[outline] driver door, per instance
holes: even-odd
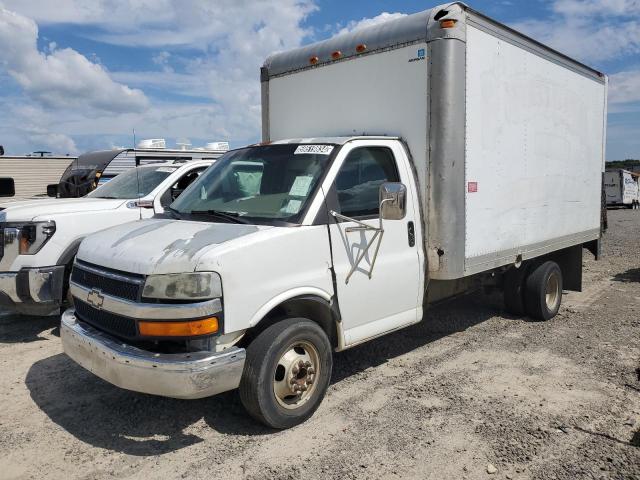
[[[398,163],[397,158],[404,158],[404,153],[397,143],[379,141],[380,145],[372,146],[369,140],[365,146],[352,141],[351,148],[344,156],[330,193],[337,213],[373,227],[379,227],[379,191],[382,184],[388,182],[401,182],[407,187],[406,214],[401,220],[382,220],[383,234],[374,239],[375,231],[363,229],[361,224],[329,215],[333,220],[329,227],[332,247],[333,263],[337,284],[337,296],[345,334],[345,344],[350,345],[418,321],[421,317],[421,261],[415,236],[417,218],[415,192],[406,161]]]

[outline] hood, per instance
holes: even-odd
[[[79,212],[83,213],[116,209],[128,201],[120,199],[80,198],[70,198],[66,199],[28,200],[9,203],[1,206],[7,222],[20,221],[28,221],[38,217],[53,217],[59,214],[66,214]]]
[[[152,274],[178,273],[194,271],[201,255],[221,244],[274,227],[238,224],[224,224],[164,219],[151,219],[132,222],[114,227],[89,236],[81,243],[77,258],[82,261],[125,272],[147,275]]]

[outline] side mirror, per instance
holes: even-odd
[[[15,183],[13,178],[0,178],[0,197],[11,197],[15,196]]]
[[[58,184],[50,184],[48,185],[47,186],[47,195],[50,197],[57,198],[58,194]]]
[[[5,152],[4,149],[4,148],[1,144],[0,147],[0,156],[3,156]]]
[[[379,190],[380,210],[381,219],[388,220],[400,220],[404,218],[406,214],[406,187],[402,183],[396,182],[389,182],[381,185]]]

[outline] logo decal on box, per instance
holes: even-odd
[[[476,182],[468,182],[468,193],[474,193],[478,191],[478,183]]]
[[[416,56],[409,59],[409,62],[413,62],[418,61],[425,60],[426,56],[426,49],[424,48],[418,48],[416,52]]]

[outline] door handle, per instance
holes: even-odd
[[[414,247],[415,245],[415,230],[414,223],[413,221],[409,221],[407,225],[408,229],[408,243],[410,247]]]

